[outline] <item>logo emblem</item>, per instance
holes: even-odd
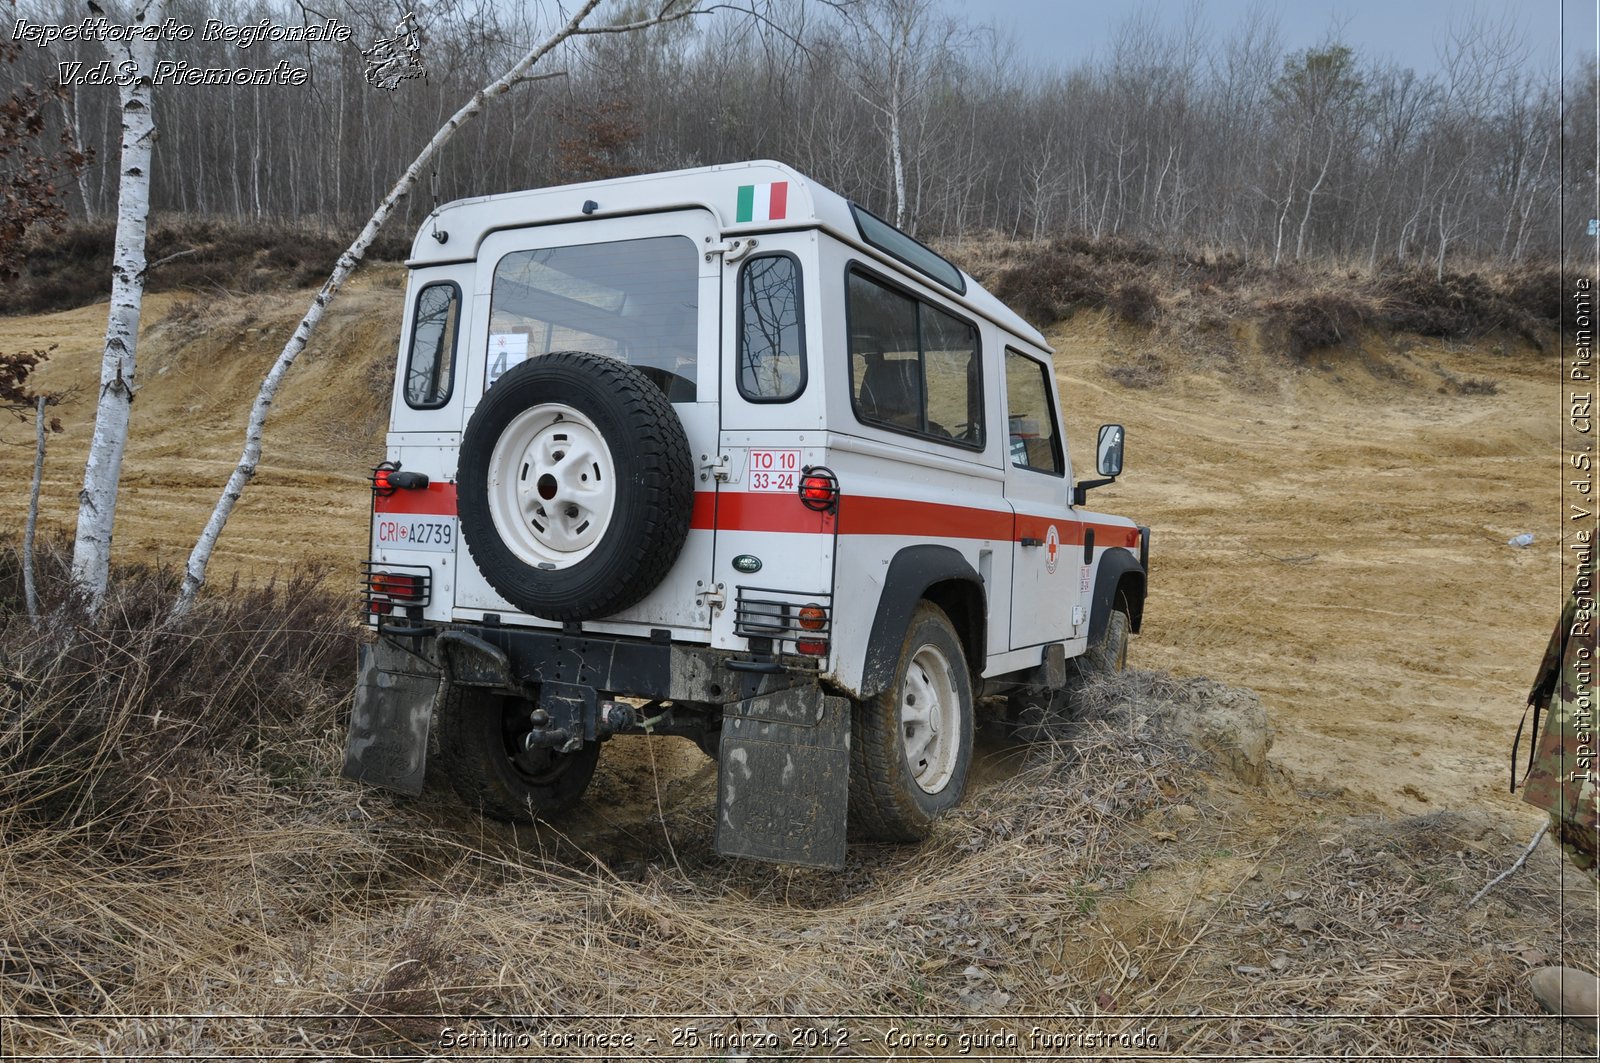
[[[370,85],[392,91],[405,81],[420,77],[427,78],[427,72],[423,66],[420,45],[420,34],[412,12],[406,10],[401,20],[394,28],[394,36],[390,38],[376,38],[371,48],[361,51],[367,65],[365,76]]]
[[[739,554],[732,559],[732,565],[739,573],[752,574],[759,571],[762,567],[762,562],[758,557],[748,554]]]
[[[1053,524],[1048,527],[1045,539],[1045,561],[1047,573],[1054,574],[1057,568],[1060,543],[1060,537],[1057,527]]]

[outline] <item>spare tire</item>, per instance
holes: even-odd
[[[574,351],[536,356],[509,370],[494,383],[468,421],[459,454],[457,486],[461,535],[485,579],[506,601],[534,616],[563,621],[599,619],[636,604],[659,584],[678,557],[687,535],[693,504],[692,461],[683,426],[662,391],[639,370],[614,358]]]

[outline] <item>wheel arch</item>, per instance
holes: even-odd
[[[976,674],[984,657],[985,639],[986,597],[980,576],[963,555],[949,546],[922,544],[901,549],[890,562],[869,636],[859,696],[866,699],[882,693],[893,681],[901,647],[919,602],[927,600],[945,611],[960,638],[969,668]]]
[[[1104,636],[1110,613],[1118,599],[1126,602],[1131,631],[1137,634],[1140,630],[1147,585],[1147,574],[1138,557],[1126,549],[1113,549],[1102,555],[1098,564],[1092,597],[1088,641],[1092,647]]]

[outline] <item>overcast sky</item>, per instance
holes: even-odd
[[[1438,68],[1437,52],[1449,28],[1474,13],[1485,23],[1509,25],[1524,35],[1533,59],[1554,67],[1564,49],[1569,64],[1578,56],[1595,53],[1597,0],[1391,0],[1141,0],[943,0],[950,11],[975,23],[991,21],[1004,33],[1010,33],[1019,56],[1038,66],[1065,67],[1108,52],[1113,32],[1135,12],[1151,12],[1160,24],[1180,28],[1191,9],[1196,9],[1213,38],[1227,36],[1243,20],[1265,14],[1275,18],[1286,50],[1293,51],[1322,44],[1332,31],[1364,57],[1384,59],[1428,73]],[[1563,36],[1563,6],[1567,20]]]

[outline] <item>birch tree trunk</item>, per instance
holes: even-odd
[[[36,628],[40,623],[40,612],[36,584],[34,554],[42,480],[46,453],[48,426],[46,416],[48,396],[38,395],[35,400],[36,452],[30,490],[30,497],[22,545],[22,559],[25,605],[30,622]]]
[[[264,425],[282,380],[304,349],[329,306],[361,260],[385,221],[411,190],[427,165],[467,122],[481,113],[487,103],[528,79],[528,71],[553,50],[573,36],[631,32],[702,13],[685,0],[657,0],[652,6],[656,14],[625,24],[590,27],[584,25],[601,1],[585,0],[565,24],[532,49],[497,79],[480,89],[439,128],[378,205],[359,235],[343,254],[262,382],[247,421],[243,451],[206,525],[191,552],[181,586],[169,615],[173,620],[187,613],[204,582],[206,569],[221,532],[248,483],[255,475],[261,452]]]
[[[118,488],[135,387],[136,348],[143,292],[152,149],[156,135],[152,103],[152,72],[157,41],[136,33],[134,41],[106,43],[113,67],[130,62],[135,75],[119,86],[122,120],[118,214],[113,257],[111,298],[103,352],[94,430],[85,466],[72,565],[74,581],[86,596],[90,613],[97,612],[106,594]],[[131,21],[136,25],[160,25],[167,0],[145,0],[134,8]]]

